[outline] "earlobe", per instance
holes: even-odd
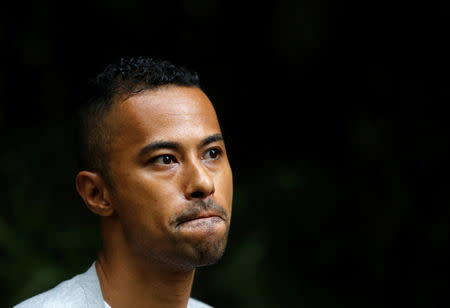
[[[110,203],[109,196],[109,192],[102,177],[98,173],[87,171],[82,171],[77,174],[76,180],[76,188],[79,194],[84,201],[87,207],[94,213],[101,216],[109,216],[113,214],[114,210]]]

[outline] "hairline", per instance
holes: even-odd
[[[106,131],[107,136],[103,136],[105,142],[101,145],[100,145],[103,156],[105,159],[105,163],[101,170],[93,171],[100,175],[103,179],[108,188],[113,189],[115,188],[114,181],[111,174],[109,166],[110,166],[110,148],[106,148],[111,145],[113,137],[112,135],[113,133],[110,124],[107,123],[107,119],[114,107],[120,104],[124,103],[131,98],[134,97],[148,94],[152,92],[158,92],[166,90],[172,88],[196,88],[203,91],[199,85],[186,85],[174,83],[168,83],[164,84],[155,86],[150,86],[137,91],[130,91],[129,93],[117,94],[113,95],[110,99],[106,106],[105,110],[99,122],[99,126],[98,126],[101,131]],[[136,88],[140,88],[137,85]]]

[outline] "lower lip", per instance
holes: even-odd
[[[223,219],[217,216],[212,216],[210,217],[204,217],[191,220],[182,223],[178,225],[179,228],[188,229],[210,229],[215,228],[219,225],[224,223]]]

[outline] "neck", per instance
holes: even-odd
[[[99,279],[104,300],[113,308],[132,307],[138,308],[151,307],[157,307],[186,308],[190,295],[194,277],[195,269],[178,269],[146,257],[131,254],[126,247],[118,247],[110,244],[118,241],[105,241],[96,263],[96,268]],[[118,233],[114,235],[121,237]]]

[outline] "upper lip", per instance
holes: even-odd
[[[218,217],[223,219],[223,217],[222,216],[215,212],[210,211],[206,212],[194,213],[186,213],[186,215],[182,215],[179,220],[178,225],[183,224],[181,223],[187,222],[193,220],[204,218],[214,217]]]
[[[214,217],[218,217],[222,219],[223,220],[225,220],[225,217],[219,213],[215,211],[205,211],[192,209],[192,210],[186,212],[180,215],[176,220],[176,225],[177,227],[182,224],[186,222],[198,219],[205,218]]]
[[[203,218],[214,217],[218,217],[225,221],[228,219],[228,214],[226,210],[220,205],[216,203],[211,199],[207,199],[209,200],[195,202],[185,210],[174,217],[172,219],[171,223],[177,227],[182,224],[189,221]]]

